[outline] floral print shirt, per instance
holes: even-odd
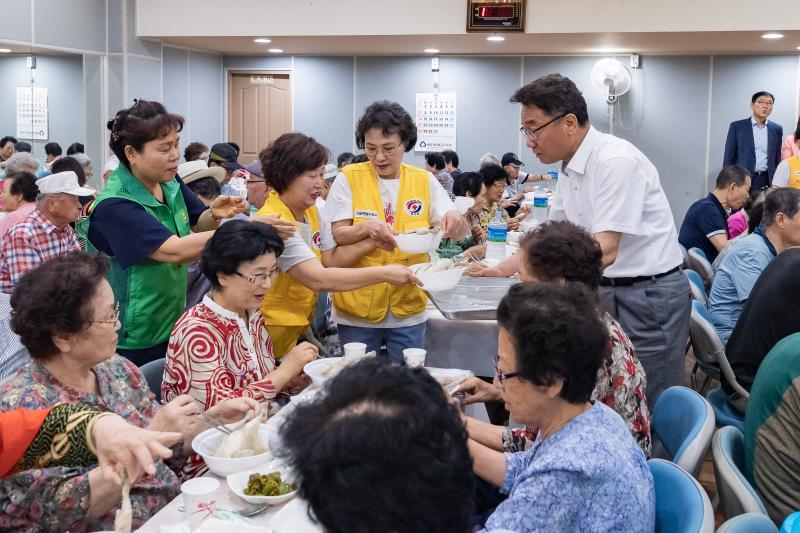
[[[101,530],[113,530],[116,507],[98,520],[88,518],[89,502],[89,467],[49,467],[20,472],[0,480],[0,531],[25,531],[40,532],[69,531],[73,533]],[[35,360],[0,387],[0,410],[7,411],[18,408],[33,409],[44,409],[60,403],[81,404],[103,411],[114,412],[131,424],[140,427],[147,427],[160,407],[139,370],[134,364],[120,356],[116,355],[92,368],[97,378],[99,394],[82,392],[62,383]],[[154,476],[145,475],[131,487],[130,496],[133,512],[133,529],[139,527],[180,493],[180,483],[175,471],[180,471],[185,460],[180,444],[173,448],[173,457],[166,461],[156,460],[156,472]]]
[[[528,451],[505,454],[505,475],[500,491],[508,496],[489,517],[485,526],[487,530],[506,529],[517,533],[540,532],[609,532],[652,533],[655,529],[655,497],[652,477],[643,452],[636,444],[620,417],[603,403],[595,401],[592,407],[575,417],[544,441],[538,435]]]
[[[602,402],[620,415],[634,438],[649,459],[651,452],[651,419],[646,397],[646,376],[643,368],[635,354],[632,343],[617,321],[606,312],[604,319],[610,335],[611,349],[610,357],[605,360],[598,371],[596,385],[592,398]],[[506,429],[503,436],[504,451],[523,451],[534,439],[539,431],[529,428]]]

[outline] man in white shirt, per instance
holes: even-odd
[[[630,338],[647,375],[647,396],[652,406],[665,388],[683,383],[685,345],[688,334],[691,298],[688,282],[681,271],[682,256],[670,207],[661,185],[657,169],[636,147],[624,140],[595,130],[589,123],[586,102],[574,82],[560,75],[553,74],[542,77],[519,89],[510,100],[521,104],[521,131],[526,135],[527,145],[543,164],[562,163],[549,217],[554,220],[568,220],[582,226],[592,233],[602,248],[604,271],[599,292],[602,305],[617,318]]]
[[[404,254],[394,250],[397,246],[394,235],[408,229],[440,225],[445,237],[463,238],[468,231],[468,226],[437,179],[429,172],[402,163],[403,155],[414,148],[417,138],[416,126],[407,111],[396,103],[381,100],[369,106],[356,126],[356,144],[368,156],[369,162],[346,166],[334,182],[327,199],[323,216],[332,226],[332,235],[338,245],[354,244],[369,239],[374,240],[378,248],[358,258],[355,267],[380,264],[390,264],[394,261],[407,265],[425,261],[420,254]],[[390,358],[396,362],[403,362],[402,350],[406,348],[424,348],[427,316],[425,309],[425,296],[414,286],[391,288],[382,284],[366,290],[334,294],[335,317],[341,343],[360,342],[367,344],[367,351],[378,350],[385,344]],[[329,248],[323,243],[321,250]],[[427,219],[421,218],[427,212]]]

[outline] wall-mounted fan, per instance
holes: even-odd
[[[630,90],[632,82],[632,78],[630,70],[622,63],[615,59],[601,59],[594,64],[591,73],[591,80],[594,86],[603,91],[606,95],[606,101],[610,104],[616,103],[618,97],[626,93]]]

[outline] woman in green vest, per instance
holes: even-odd
[[[247,202],[237,197],[219,196],[207,208],[176,175],[180,154],[178,137],[184,122],[182,117],[168,113],[161,103],[139,100],[132,107],[119,111],[109,125],[111,132],[110,148],[119,159],[120,165],[111,175],[105,188],[94,201],[88,221],[87,249],[106,253],[112,259],[108,277],[119,306],[121,326],[119,333],[118,353],[139,365],[164,357],[171,329],[185,308],[187,263],[196,260],[221,220],[248,211]]]

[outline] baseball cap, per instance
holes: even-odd
[[[91,196],[97,192],[93,189],[79,186],[77,175],[74,171],[63,171],[38,179],[36,184],[41,194],[49,194],[64,193],[79,196]]]
[[[330,163],[325,165],[324,170],[324,174],[323,179],[326,180],[333,179],[337,177],[339,172],[337,165]]]
[[[251,174],[255,175],[260,178],[263,178],[263,170],[261,162],[257,160],[248,165],[244,166],[244,169]]]
[[[501,166],[505,166],[511,164],[516,167],[520,167],[524,165],[524,163],[518,159],[517,155],[512,152],[508,152],[503,155],[501,161]]]
[[[177,175],[182,179],[185,185],[206,177],[214,177],[220,184],[225,179],[226,173],[224,169],[220,167],[208,167],[207,163],[203,160],[196,160],[185,162],[179,165],[177,171]]]
[[[243,167],[237,162],[237,152],[232,146],[226,143],[218,143],[213,145],[209,153],[209,160],[217,163],[224,164],[225,167],[232,171],[238,170]]]

